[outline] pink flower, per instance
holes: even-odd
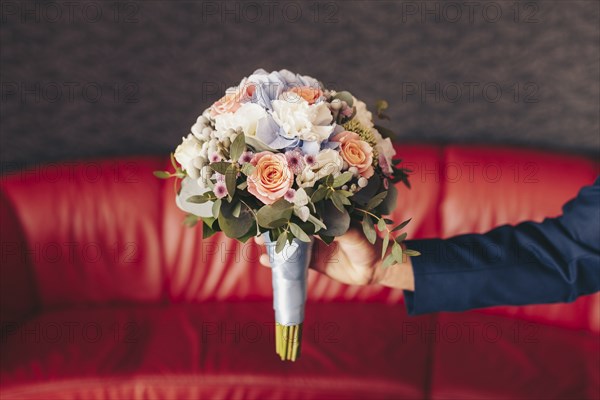
[[[217,182],[214,187],[213,191],[216,197],[220,199],[228,195],[228,191],[226,186],[224,182]]]
[[[253,157],[253,153],[250,151],[244,151],[240,157],[239,156],[238,163],[241,164],[249,163],[251,162]]]
[[[284,198],[289,202],[293,202],[295,197],[296,192],[294,189],[290,189],[285,193]]]
[[[295,174],[299,174],[303,170],[305,165],[303,157],[301,151],[297,150],[288,151],[285,153],[286,159],[290,168]]]
[[[280,153],[273,153],[267,151],[256,154],[251,163],[256,166],[254,171],[247,179],[248,187],[248,191],[265,204],[272,204],[283,197],[291,187],[293,183],[294,175],[289,167],[285,156]]]
[[[213,118],[218,115],[226,113],[233,113],[239,109],[240,105],[240,96],[237,91],[228,93],[212,105],[210,110],[210,114]]]
[[[334,136],[331,140],[336,142],[340,142],[341,146],[340,156],[351,166],[356,167],[361,176],[368,179],[374,174],[374,169],[372,165],[373,161],[373,150],[370,144],[365,141],[364,142],[356,132],[344,131]]]
[[[300,86],[291,88],[288,92],[286,92],[282,95],[283,99],[289,101],[293,101],[297,98],[301,98],[307,101],[311,105],[320,99],[324,95],[321,89],[308,86]]]

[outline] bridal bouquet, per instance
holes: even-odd
[[[409,221],[396,225],[384,216],[393,210],[397,197],[394,183],[401,181],[408,186],[407,171],[398,167],[399,160],[394,160],[395,151],[389,138],[382,137],[383,128],[375,125],[366,105],[347,92],[328,89],[313,78],[296,74],[286,70],[268,73],[263,70],[258,70],[227,91],[224,96],[203,112],[171,157],[174,172],[156,171],[156,177],[181,180],[176,199],[178,206],[189,213],[185,220],[190,226],[201,221],[204,239],[220,231],[228,237],[244,242],[253,236],[264,235],[272,269],[276,335],[276,352],[282,359],[295,361],[299,354],[306,290],[307,271],[314,235],[327,243],[348,231],[352,219],[359,222],[369,242],[375,243],[379,231],[383,241],[382,253],[384,267],[402,262],[403,254],[418,255],[415,251],[404,249],[400,244],[407,235],[398,233]],[[377,105],[377,113],[381,118],[388,104],[381,100]]]

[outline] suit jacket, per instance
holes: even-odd
[[[406,246],[421,252],[421,256],[411,258],[413,265],[415,284],[415,292],[405,291],[405,298],[409,314],[417,314],[439,311],[462,311],[468,309],[501,305],[518,305],[574,301],[579,296],[600,291],[600,177],[590,186],[584,187],[576,198],[563,205],[563,215],[556,218],[549,218],[540,223],[527,222],[514,226],[507,225],[496,228],[485,234],[467,234],[444,240],[436,239],[409,241]]]

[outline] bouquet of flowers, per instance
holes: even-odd
[[[369,242],[375,243],[378,229],[383,240],[382,253],[383,267],[402,262],[403,254],[418,255],[415,251],[404,249],[400,244],[407,235],[399,232],[410,220],[397,224],[383,216],[393,211],[397,197],[394,183],[401,181],[408,186],[407,171],[397,166],[400,160],[394,160],[395,151],[390,139],[382,136],[387,130],[375,125],[366,105],[347,92],[329,89],[313,78],[284,70],[268,73],[263,70],[257,70],[204,111],[171,157],[174,171],[157,171],[155,176],[180,180],[176,200],[179,207],[189,213],[185,221],[192,226],[201,220],[204,238],[219,232],[243,242],[254,236],[264,235],[272,269],[276,334],[276,352],[282,359],[295,361],[299,354],[306,290],[307,271],[314,235],[328,244],[349,229],[352,220],[359,222]],[[381,100],[377,105],[377,115],[383,118],[387,103]]]

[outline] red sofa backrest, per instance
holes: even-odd
[[[1,184],[2,219],[2,320],[42,309],[78,306],[101,303],[144,302],[245,301],[271,298],[270,271],[258,265],[259,248],[252,243],[240,244],[219,234],[203,241],[200,227],[192,229],[182,226],[183,213],[175,206],[172,182],[158,180],[152,174],[153,170],[169,168],[165,158],[131,158],[120,160],[87,161],[37,167],[3,176]],[[399,186],[399,208],[392,214],[395,221],[414,218],[407,228],[410,238],[446,237],[469,232],[484,232],[498,225],[557,216],[565,202],[576,195],[581,187],[592,183],[598,172],[598,164],[580,157],[519,149],[457,146],[406,145],[397,147],[398,155],[404,159],[404,165],[414,171],[411,177],[412,191]],[[508,315],[574,328],[600,332],[600,296],[583,297],[572,304],[493,308],[484,312]],[[309,301],[363,301],[396,304],[402,302],[402,291],[378,287],[355,287],[339,284],[312,271],[309,280]]]

